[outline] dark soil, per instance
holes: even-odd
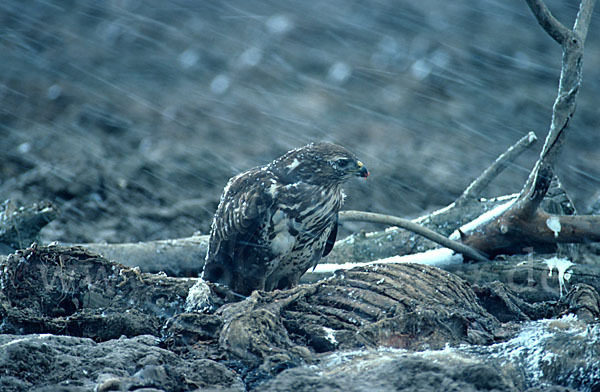
[[[22,206],[45,199],[55,202],[63,215],[43,231],[43,239],[73,242],[123,242],[184,237],[198,230],[206,233],[224,184],[232,174],[270,161],[287,150],[314,140],[336,141],[355,151],[373,173],[368,181],[355,181],[347,185],[347,208],[413,216],[449,203],[507,147],[532,129],[543,139],[548,127],[559,74],[561,50],[538,26],[524,2],[476,1],[363,2],[359,1],[296,2],[258,1],[199,2],[190,0],[101,3],[90,1],[53,1],[24,5],[21,1],[7,0],[0,6],[2,61],[0,65],[0,196]],[[600,177],[597,102],[600,89],[600,49],[594,17],[586,46],[583,86],[559,173],[580,210],[593,201]],[[490,196],[518,191],[541,146],[541,142],[489,188]],[[550,9],[568,25],[573,20],[577,1],[550,1]],[[347,225],[344,234],[365,226],[355,223]]]

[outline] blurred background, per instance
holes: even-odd
[[[346,186],[347,208],[414,217],[451,203],[501,152],[531,130],[542,139],[488,188],[488,197],[519,191],[540,150],[549,125],[560,69],[561,49],[538,25],[524,1],[486,0],[373,0],[284,1],[274,0],[193,1],[189,0],[28,1],[4,0],[0,3],[0,198],[22,205],[48,199],[57,204],[63,214],[43,230],[43,239],[76,242],[127,242],[188,236],[199,230],[206,234],[227,178],[250,167],[265,164],[292,148],[320,140],[336,142],[354,151],[373,173],[367,181],[357,179]],[[600,112],[600,18],[594,13],[584,55],[584,79],[570,133],[557,171],[581,214],[596,200],[600,181]],[[571,27],[579,1],[554,0],[546,2],[556,16]],[[355,223],[344,228],[344,234],[367,226]]]

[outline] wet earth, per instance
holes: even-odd
[[[25,7],[18,1],[4,1],[1,7],[3,61],[0,65],[0,195],[20,206],[46,199],[55,203],[62,214],[43,231],[44,241],[89,242],[124,242],[183,237],[198,231],[206,233],[226,179],[242,170],[269,162],[289,149],[317,140],[335,141],[354,151],[373,173],[368,180],[348,183],[346,208],[388,213],[405,217],[416,216],[452,202],[476,176],[510,145],[533,129],[542,140],[548,127],[560,69],[561,48],[540,29],[524,2],[480,1],[363,2],[332,1],[327,3],[259,1],[198,2],[179,0],[167,3],[130,1],[102,3],[87,1],[51,1]],[[586,47],[583,88],[558,173],[581,212],[595,200],[600,176],[597,104],[600,79],[600,49],[594,16]],[[539,142],[488,188],[489,196],[518,192],[543,143]],[[574,18],[577,2],[552,1],[549,7],[568,25]],[[365,226],[349,224],[342,236]]]

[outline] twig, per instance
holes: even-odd
[[[512,162],[528,148],[536,142],[537,138],[534,132],[529,132],[497,158],[477,179],[473,181],[455,202],[456,205],[459,206],[481,195],[481,193],[489,184],[493,180]]]
[[[544,0],[525,0],[542,28],[557,42],[562,45],[570,35],[570,30],[557,20],[551,13],[543,1]]]
[[[341,211],[338,218],[342,221],[357,221],[387,224],[403,228],[425,237],[441,245],[464,255],[470,259],[480,261],[490,261],[482,252],[477,250],[459,242],[453,241],[435,232],[408,220],[397,217],[381,214],[358,211]]]

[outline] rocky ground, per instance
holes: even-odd
[[[21,206],[46,213],[51,222],[40,231],[39,243],[133,242],[176,238],[207,232],[222,189],[229,176],[252,166],[267,163],[289,149],[316,140],[335,141],[355,151],[372,173],[368,180],[347,184],[347,208],[412,217],[448,204],[508,146],[533,129],[542,139],[548,127],[560,68],[560,48],[538,27],[524,2],[427,0],[418,2],[375,1],[282,2],[265,0],[216,2],[175,1],[49,1],[30,4],[9,0],[0,5],[2,59],[0,66],[0,199],[7,199],[0,216],[5,221]],[[244,302],[223,305],[236,299],[224,291],[214,298],[213,314],[184,313],[187,290],[194,284],[193,269],[185,269],[181,277],[144,274],[80,249],[38,247],[3,260],[0,275],[0,390],[157,390],[229,389],[238,390],[519,390],[542,388],[595,390],[600,385],[594,281],[569,284],[570,295],[560,296],[553,281],[552,295],[540,299],[471,279],[461,272],[445,273],[431,267],[388,267],[382,275],[362,270],[284,293],[257,293]],[[579,212],[589,212],[596,201],[600,174],[597,106],[600,78],[599,12],[595,13],[586,45],[583,85],[558,173]],[[489,196],[519,191],[541,146],[539,142],[487,189]],[[0,245],[3,254],[30,247],[31,233],[12,225],[10,240]],[[567,24],[575,18],[577,1],[548,1],[551,10]],[[347,223],[341,236],[373,226]],[[593,251],[584,260],[591,268],[598,263]],[[406,284],[423,281],[416,291]],[[342,301],[354,292],[355,302]],[[589,318],[577,310],[589,309]]]
[[[82,248],[35,246],[9,256],[0,263],[0,333],[0,388],[4,391],[54,390],[77,391],[141,390],[148,391],[228,390],[311,391],[411,390],[530,391],[552,387],[557,391],[596,390],[600,382],[599,361],[600,272],[596,269],[572,268],[568,293],[558,294],[557,280],[548,278],[547,260],[530,260],[532,267],[522,268],[520,261],[495,263],[505,273],[455,266],[452,274],[436,267],[414,264],[371,265],[337,273],[328,279],[284,291],[258,292],[243,300],[223,287],[212,286],[193,278],[178,278],[146,273],[109,261]],[[528,273],[528,280],[516,276]]]

